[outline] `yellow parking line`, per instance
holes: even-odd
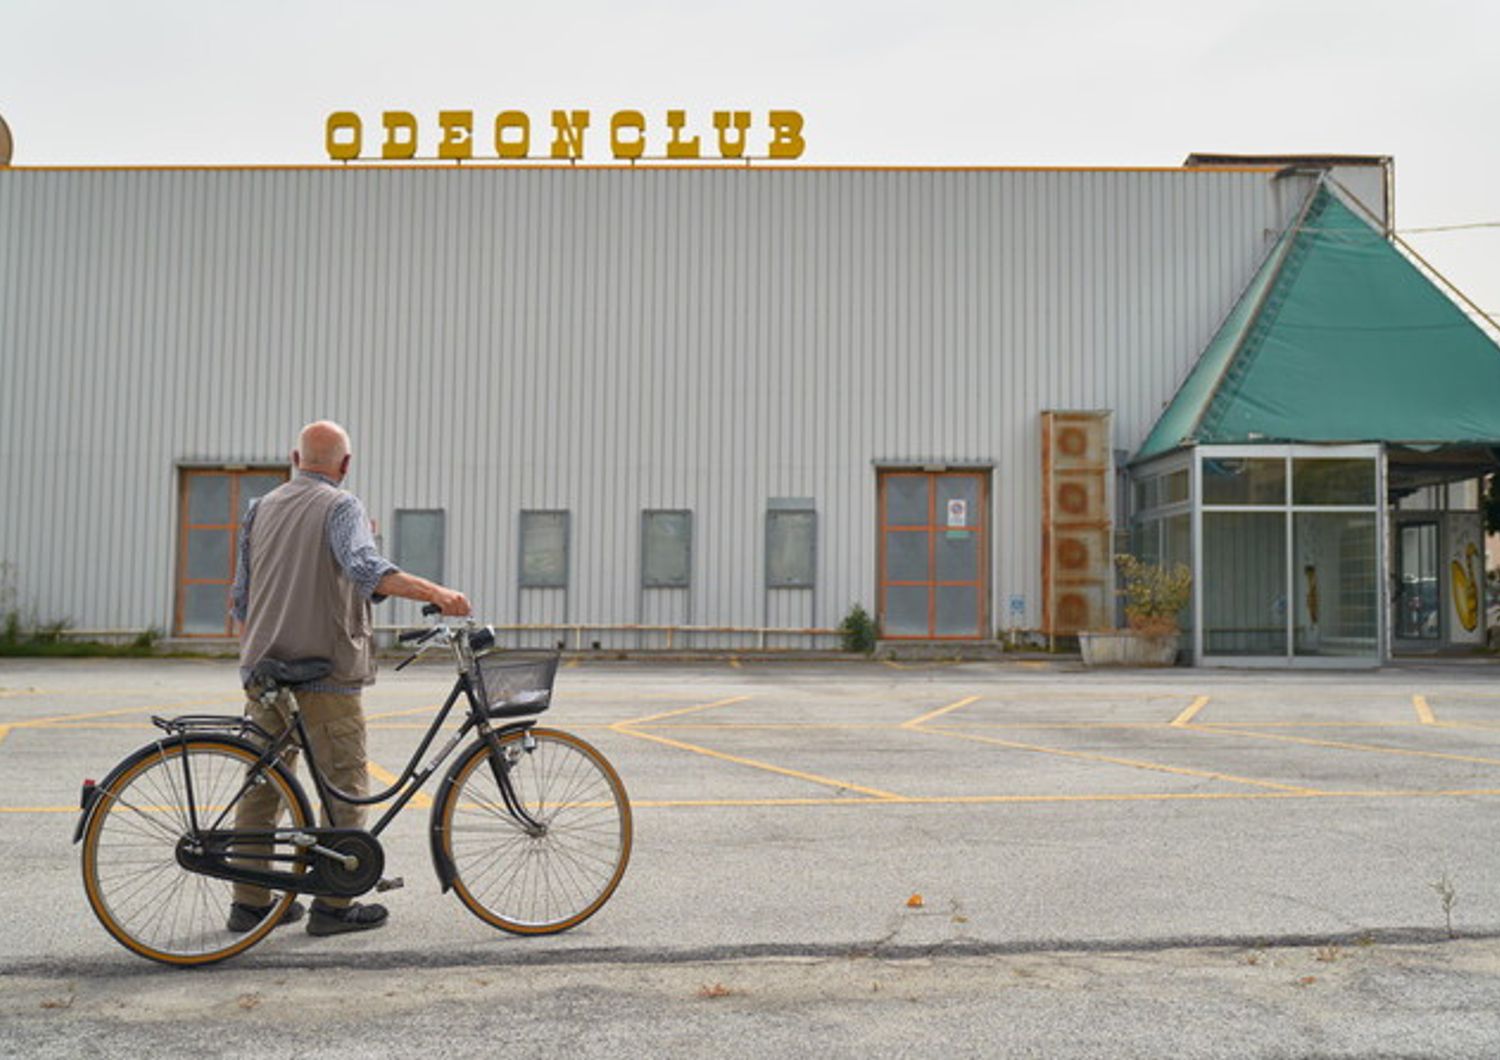
[[[740,695],[711,702],[662,712],[637,718],[628,719],[612,723],[611,728],[638,726],[663,719],[707,710],[749,700],[752,696],[746,695]]]
[[[728,754],[642,730],[637,727],[649,723],[745,701],[751,698],[748,694],[616,722],[608,728],[623,735],[655,742],[678,749],[842,790],[854,791],[880,799],[892,799],[900,797],[891,793],[743,757]]]
[[[969,696],[903,723],[900,727],[908,729],[916,729],[925,723],[962,708],[980,699],[978,695]]]
[[[652,725],[652,730],[689,731],[791,731],[795,732],[816,731],[898,731],[904,726],[896,723],[822,722],[698,722],[694,721],[670,722]]]
[[[1321,794],[1318,790],[1296,785],[1291,785],[1215,772],[1072,750],[1053,748],[944,729],[926,729],[925,732],[1020,750],[1090,761],[1103,762],[1137,769],[1202,778],[1304,795]]]
[[[148,690],[140,693],[123,692],[119,687],[101,688],[91,688],[87,687],[59,689],[35,688],[30,687],[22,689],[0,689],[0,699],[14,698],[26,696],[64,696],[79,697],[101,695],[133,694],[150,695],[155,693]]]
[[[1133,793],[968,795],[875,798],[821,797],[695,799],[632,799],[632,809],[661,808],[785,808],[834,806],[848,808],[908,806],[1071,804],[1138,802],[1165,802],[1340,799],[1359,800],[1469,798],[1500,798],[1500,788],[1470,789],[1338,791],[1151,792]],[[76,805],[55,806],[0,806],[0,815],[47,814],[75,814],[80,811]]]
[[[440,708],[440,704],[395,710],[374,712],[365,714],[367,721],[371,720],[411,716],[421,714],[436,714]]]
[[[883,800],[896,800],[903,797],[892,793],[848,782],[788,768],[722,752],[662,736],[651,732],[636,730],[622,723],[610,727],[620,733],[713,758],[841,790],[848,790]]]
[[[11,725],[5,724],[0,726],[0,744],[3,744],[11,729]]]
[[[57,722],[34,726],[27,726],[23,724],[16,724],[9,727],[24,728],[29,727],[45,730],[105,731],[119,729],[150,730],[154,728],[148,718],[137,721],[105,721]]]
[[[384,785],[390,786],[396,783],[399,778],[373,761],[367,761],[366,769],[369,774]],[[411,805],[421,808],[432,806],[432,799],[428,795],[418,792],[411,801]]]
[[[56,716],[33,719],[15,720],[8,723],[12,728],[27,728],[42,727],[54,724],[89,720],[131,714],[150,713],[166,709],[161,705],[153,706],[122,708],[105,711]]]
[[[1333,721],[1257,722],[1216,720],[1208,724],[1214,728],[1234,729],[1239,728],[1274,729],[1412,729],[1418,727],[1419,722],[1400,721],[1343,722]],[[1447,723],[1437,722],[1442,725]]]
[[[1432,710],[1425,697],[1421,695],[1413,695],[1413,705],[1419,721],[1422,725],[1433,725],[1437,722]]]
[[[1404,756],[1429,758],[1461,762],[1500,766],[1500,759],[1477,756],[1402,748],[1394,748],[1339,741],[1324,740],[1276,733],[1268,733],[1242,729],[1225,730],[1232,735],[1336,749]],[[1218,732],[1217,726],[1196,726],[1197,731],[1208,733]]]
[[[148,714],[187,708],[219,705],[223,705],[229,700],[218,698],[161,703],[139,706],[119,708],[102,711],[74,713],[41,718],[12,721],[8,723],[15,728],[26,728],[45,727],[53,724],[84,721],[130,714]],[[239,703],[244,701],[237,697],[233,702]]]
[[[1041,794],[930,796],[901,797],[893,800],[855,799],[826,799],[817,804],[862,806],[891,805],[984,805],[1116,802],[1225,801],[1284,799],[1378,799],[1500,797],[1500,789],[1472,789],[1349,791],[1298,790],[1251,792],[1159,792],[1080,794]],[[739,804],[727,800],[728,805]]]
[[[1173,727],[1186,727],[1210,701],[1210,696],[1199,696],[1169,724]]]
[[[1440,728],[1471,731],[1492,732],[1500,731],[1500,722],[1487,722],[1481,721],[1459,722],[1443,720],[1436,720],[1433,725]],[[1414,724],[1408,727],[1416,727]]]

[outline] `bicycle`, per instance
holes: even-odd
[[[246,691],[269,706],[278,704],[289,724],[276,736],[244,717],[196,715],[152,719],[164,735],[125,758],[99,784],[85,780],[74,841],[82,844],[82,871],[88,902],[107,932],[131,951],[162,963],[192,966],[217,962],[246,951],[272,932],[299,894],[348,898],[401,886],[401,879],[384,879],[384,852],[378,837],[471,731],[478,734],[451,765],[434,797],[429,828],[431,856],[444,894],[451,889],[471,912],[492,926],[523,935],[549,935],[577,926],[598,911],[615,892],[629,862],[633,832],[630,804],[622,782],[607,758],[583,740],[563,731],[537,727],[536,716],[549,708],[559,655],[496,651],[494,630],[470,622],[406,631],[398,640],[416,648],[398,671],[435,646],[450,648],[458,671],[453,688],[399,777],[382,792],[359,797],[332,787],[315,761],[296,702],[295,689],[328,676],[327,660],[264,661],[255,668]],[[364,806],[394,800],[371,829],[318,828],[305,789],[280,758],[295,740],[303,751],[325,816],[335,799]],[[232,933],[225,924],[235,881],[279,891],[268,914],[248,932]],[[270,831],[241,830],[231,826],[237,808],[251,791],[275,804]],[[461,726],[423,768],[416,768],[461,697],[469,711]]]

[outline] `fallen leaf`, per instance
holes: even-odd
[[[701,986],[697,992],[697,997],[705,999],[714,999],[728,996],[733,992],[721,983],[716,982],[712,984],[705,984]]]
[[[907,907],[912,908],[923,908],[925,903],[921,893],[915,893],[910,896],[906,903]]]
[[[245,994],[238,999],[237,1003],[240,1008],[247,1011],[255,1009],[260,1005],[261,1001],[260,997],[255,994]]]
[[[1313,976],[1304,976],[1297,981],[1299,986],[1308,986],[1317,982],[1317,977]]]

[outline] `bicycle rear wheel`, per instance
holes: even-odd
[[[482,920],[510,932],[533,935],[557,933],[578,925],[601,908],[618,886],[630,858],[633,829],[629,800],[618,774],[600,752],[578,737],[556,730],[536,729],[501,736],[501,747],[517,799],[531,817],[545,827],[541,834],[533,834],[507,809],[492,769],[489,746],[478,740],[453,767],[434,813],[440,851],[453,870],[452,884],[462,902]]]
[[[178,840],[191,832],[195,814],[199,828],[233,827],[233,813],[224,812],[241,791],[259,752],[250,745],[225,737],[178,737],[142,749],[129,759],[100,788],[83,836],[82,872],[88,900],[100,922],[117,941],[141,956],[173,965],[198,965],[219,961],[248,949],[270,932],[295,899],[295,893],[280,894],[267,915],[249,932],[235,933],[226,928],[234,884],[188,870],[177,861]],[[296,828],[307,827],[312,817],[305,798],[288,774],[280,766],[264,771],[255,786],[256,796],[274,807],[278,824]],[[186,779],[192,777],[192,801],[188,799]]]

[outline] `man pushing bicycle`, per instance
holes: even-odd
[[[377,550],[364,507],[355,495],[340,488],[348,472],[352,456],[348,433],[336,423],[321,420],[304,427],[292,455],[294,477],[247,508],[238,537],[238,560],[231,607],[241,633],[240,670],[243,682],[261,660],[328,659],[333,669],[326,678],[298,688],[297,699],[313,754],[334,787],[362,797],[367,790],[365,720],[361,703],[362,688],[375,680],[370,607],[390,595],[437,605],[446,616],[467,616],[471,606],[463,593],[401,571]],[[306,930],[313,936],[380,928],[389,915],[382,905],[332,897],[314,899]],[[269,889],[236,882],[227,927],[236,933],[253,929],[274,907]],[[255,789],[241,801],[236,814],[236,829],[269,830],[275,826],[276,792]],[[269,706],[252,696],[245,710],[249,719],[274,736],[288,727],[278,702]],[[363,828],[365,807],[336,799],[324,827]],[[305,912],[300,901],[290,907],[280,923],[299,921]],[[283,757],[290,768],[297,754],[293,749]]]

